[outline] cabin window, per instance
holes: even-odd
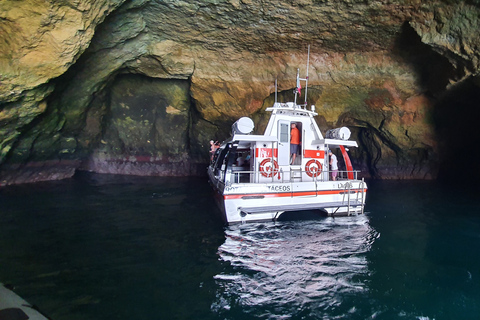
[[[240,167],[248,168],[250,165],[250,149],[237,149],[236,151],[234,165]]]
[[[280,142],[283,143],[289,143],[289,129],[290,131],[289,124],[287,123],[280,123]]]
[[[222,165],[226,164],[225,163],[225,159],[226,159],[230,149],[230,145],[226,145],[224,149],[218,149],[221,150],[217,158],[216,164],[215,167],[215,174],[218,175],[220,170],[222,170]],[[223,169],[225,169],[224,167]]]
[[[223,149],[217,148],[219,149],[215,150],[214,157],[213,155],[212,163],[214,163],[215,164],[218,157],[220,153],[220,151]]]

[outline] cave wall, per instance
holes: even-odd
[[[226,139],[233,121],[242,116],[250,116],[256,121],[256,133],[261,133],[269,116],[264,110],[273,102],[274,81],[278,78],[279,90],[287,94],[293,89],[297,67],[304,75],[307,58],[307,45],[311,45],[309,85],[309,104],[317,105],[317,121],[323,130],[345,125],[350,127],[361,147],[351,151],[354,164],[368,175],[377,178],[436,178],[450,160],[442,148],[447,135],[437,125],[449,111],[444,98],[454,96],[463,83],[472,92],[478,89],[479,3],[475,1],[433,1],[426,3],[417,0],[269,1],[232,0],[216,1],[138,1],[104,0],[48,2],[32,0],[0,2],[0,184],[56,179],[70,176],[78,169],[100,172],[151,175],[182,175],[203,174],[208,157],[208,141]]]
[[[169,80],[157,79],[136,75],[119,75],[108,89],[108,99],[106,99],[106,107],[101,123],[96,122],[96,118],[92,117],[88,120],[94,122],[88,135],[100,139],[87,161],[82,165],[82,169],[102,173],[122,174],[126,172],[130,174],[172,176],[196,174],[195,167],[190,165],[189,146],[189,129],[191,121],[190,107],[189,82],[185,80]]]

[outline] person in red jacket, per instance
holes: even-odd
[[[294,164],[298,150],[298,149],[300,142],[300,133],[298,129],[296,128],[296,124],[292,122],[291,126],[290,143],[290,152],[292,156],[291,164]]]

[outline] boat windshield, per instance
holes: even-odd
[[[226,166],[229,152],[230,152],[231,146],[230,144],[226,144],[225,147],[218,149],[218,155],[216,156],[215,169],[215,175],[218,176],[220,175],[221,171],[225,171]]]

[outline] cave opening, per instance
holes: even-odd
[[[447,58],[436,52],[428,45],[422,42],[421,38],[407,21],[401,26],[401,31],[394,44],[393,53],[398,59],[410,66],[416,75],[418,89],[422,92],[433,97],[443,93],[449,84],[451,79],[461,79],[464,75],[462,69],[457,69],[451,64]]]
[[[478,140],[480,136],[478,129],[478,120],[480,117],[480,109],[478,106],[480,99],[480,94],[479,79],[471,77],[453,86],[440,97],[434,107],[433,115],[433,119],[439,145],[438,147],[440,160],[439,167],[439,179],[444,181],[463,182],[470,184],[475,184],[480,176],[479,160],[480,154],[480,150],[478,146]]]
[[[445,181],[472,181],[480,176],[480,169],[476,166],[480,151],[475,147],[479,134],[476,128],[476,122],[480,115],[478,104],[480,96],[479,80],[473,77],[466,78],[465,70],[469,67],[467,62],[460,59],[455,67],[445,56],[438,53],[422,42],[420,37],[408,23],[404,23],[401,33],[396,42],[394,52],[403,61],[411,66],[416,73],[419,89],[433,101],[430,118],[438,144],[438,157],[437,161],[438,169],[438,179]],[[454,85],[450,85],[451,81],[460,81]]]

